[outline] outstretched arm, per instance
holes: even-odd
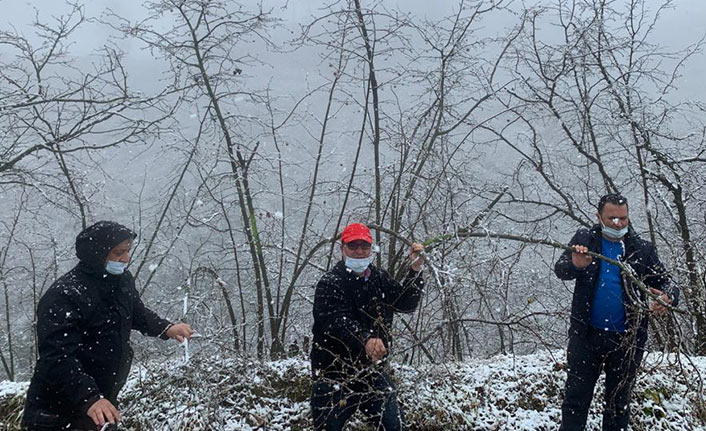
[[[647,254],[648,258],[647,267],[647,274],[644,281],[651,293],[658,296],[662,302],[674,307],[678,305],[680,290],[677,284],[672,281],[666,269],[660,260],[654,245],[650,244],[650,248]],[[658,316],[664,315],[669,309],[657,301],[654,301],[650,307],[650,311]]]
[[[410,249],[410,254],[408,259],[411,263],[410,270],[401,284],[394,280],[385,273],[387,278],[386,285],[388,292],[389,304],[396,312],[411,313],[416,309],[421,299],[423,293],[424,281],[421,271],[424,260],[422,253],[424,249],[423,245],[417,243],[413,243]]]
[[[146,335],[158,337],[165,339],[174,339],[179,342],[189,339],[193,333],[192,327],[185,323],[181,323],[173,324],[166,320],[161,318],[154,312],[145,306],[141,300],[137,291],[133,285],[132,289],[133,305],[133,328],[141,332]]]

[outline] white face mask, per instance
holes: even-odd
[[[621,229],[617,229],[613,228],[607,226],[601,222],[602,228],[602,233],[609,238],[614,239],[619,239],[623,237],[627,234],[628,230],[628,225]]]
[[[347,268],[356,273],[361,274],[366,270],[370,263],[370,257],[362,258],[354,258],[346,256],[345,259],[345,264]]]
[[[126,268],[127,264],[122,262],[112,261],[108,261],[105,268],[108,273],[114,275],[119,275],[123,274]]]

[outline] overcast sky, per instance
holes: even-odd
[[[329,72],[320,66],[320,60],[313,51],[299,51],[295,54],[274,53],[263,49],[253,54],[265,61],[266,65],[255,70],[246,70],[244,74],[257,81],[258,86],[263,87],[272,81],[275,94],[290,94],[297,97],[306,91],[308,76]],[[667,50],[683,49],[699,40],[706,32],[706,0],[677,0],[672,9],[665,11],[655,30],[652,42],[660,45]],[[0,0],[0,7],[3,12],[0,21],[3,31],[12,27],[30,38],[34,31],[30,26],[37,10],[42,21],[51,21],[52,17],[66,12],[69,8],[64,2],[57,0],[40,0],[32,1]],[[271,11],[289,29],[275,31],[274,38],[289,38],[296,34],[300,24],[310,22],[312,17],[322,15],[324,6],[333,1],[313,0],[263,0],[263,8]],[[134,79],[132,88],[147,92],[158,86],[159,73],[150,53],[145,50],[138,40],[120,40],[120,47],[127,52],[125,62],[128,72]],[[675,91],[670,95],[672,102],[680,102],[687,99],[706,101],[706,88],[701,84],[706,73],[706,60],[702,53],[691,58],[682,69],[682,76]],[[385,0],[381,3],[388,9],[399,8],[420,18],[424,17],[434,20],[450,15],[459,7],[456,1],[398,0]],[[100,23],[87,23],[74,37],[75,44],[71,48],[71,54],[79,58],[88,56],[108,42],[110,29]],[[107,8],[134,21],[146,17],[146,12],[139,0],[92,0],[86,3],[86,15],[90,17],[100,16]],[[483,31],[503,35],[517,22],[517,18],[509,14],[496,14],[482,19]],[[518,9],[522,5],[537,6],[540,1],[514,1],[513,6]],[[250,0],[241,3],[255,8],[258,2]],[[648,0],[648,5],[654,7],[662,1]],[[0,45],[0,56],[9,48]],[[621,2],[628,4],[626,0],[619,0],[615,3],[622,8]],[[363,6],[371,2],[363,0]]]
[[[655,37],[664,47],[674,49],[684,47],[696,41],[706,33],[706,0],[676,0],[674,4],[674,8],[665,12],[655,32]],[[0,0],[1,15],[0,24],[4,30],[12,26],[29,37],[31,30],[27,26],[34,17],[36,9],[42,19],[48,19],[67,10],[67,4],[58,0],[38,0],[32,1]],[[319,14],[322,7],[331,1],[313,0],[300,1],[286,0],[264,0],[264,8],[271,8],[274,14],[293,26],[300,22],[306,22],[311,16]],[[458,1],[396,0],[385,0],[381,3],[388,8],[396,8],[433,19],[450,14],[458,7]],[[86,16],[99,16],[106,8],[110,8],[118,14],[135,19],[145,15],[140,1],[110,0],[92,0],[86,3]],[[706,96],[706,91],[700,83],[706,69],[704,57],[700,55],[692,60],[683,71],[687,80],[680,89],[687,94],[702,94]],[[87,25],[80,34],[81,41],[71,49],[74,54],[79,55],[99,47],[106,40],[107,30],[98,25]],[[494,22],[487,19],[484,23],[488,28],[496,26],[499,32],[515,23],[512,22]],[[514,2],[518,7],[522,4],[535,7],[540,1],[527,0]],[[260,2],[252,0],[240,2],[246,5],[256,5]],[[648,5],[659,5],[660,0],[649,0]],[[0,55],[4,48],[0,47]]]

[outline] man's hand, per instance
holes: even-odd
[[[573,251],[571,256],[573,265],[579,269],[583,269],[587,267],[592,261],[592,256],[585,254],[588,252],[588,248],[586,246],[578,245],[573,245]]]
[[[381,338],[369,338],[366,342],[365,347],[366,353],[373,362],[376,363],[381,360],[388,353]]]
[[[424,251],[424,245],[417,243],[413,243],[410,249],[409,260],[412,262],[411,267],[416,273],[420,271],[425,260],[421,253]]]
[[[174,339],[180,343],[184,341],[184,339],[190,339],[190,338],[194,331],[188,324],[184,323],[173,324],[166,332],[166,335],[170,338]]]
[[[668,310],[666,307],[655,300],[651,303],[650,312],[657,316],[661,316],[665,315]],[[649,288],[649,292],[659,297],[660,300],[665,303],[671,305],[672,299],[665,293],[657,289],[653,288]]]
[[[107,399],[101,398],[90,406],[87,412],[87,414],[97,426],[102,426],[107,422],[116,424],[120,419],[120,412]]]

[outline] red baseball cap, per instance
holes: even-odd
[[[354,223],[345,227],[342,233],[341,239],[343,243],[348,243],[357,240],[362,240],[372,244],[372,237],[369,228],[365,225],[361,223]]]

